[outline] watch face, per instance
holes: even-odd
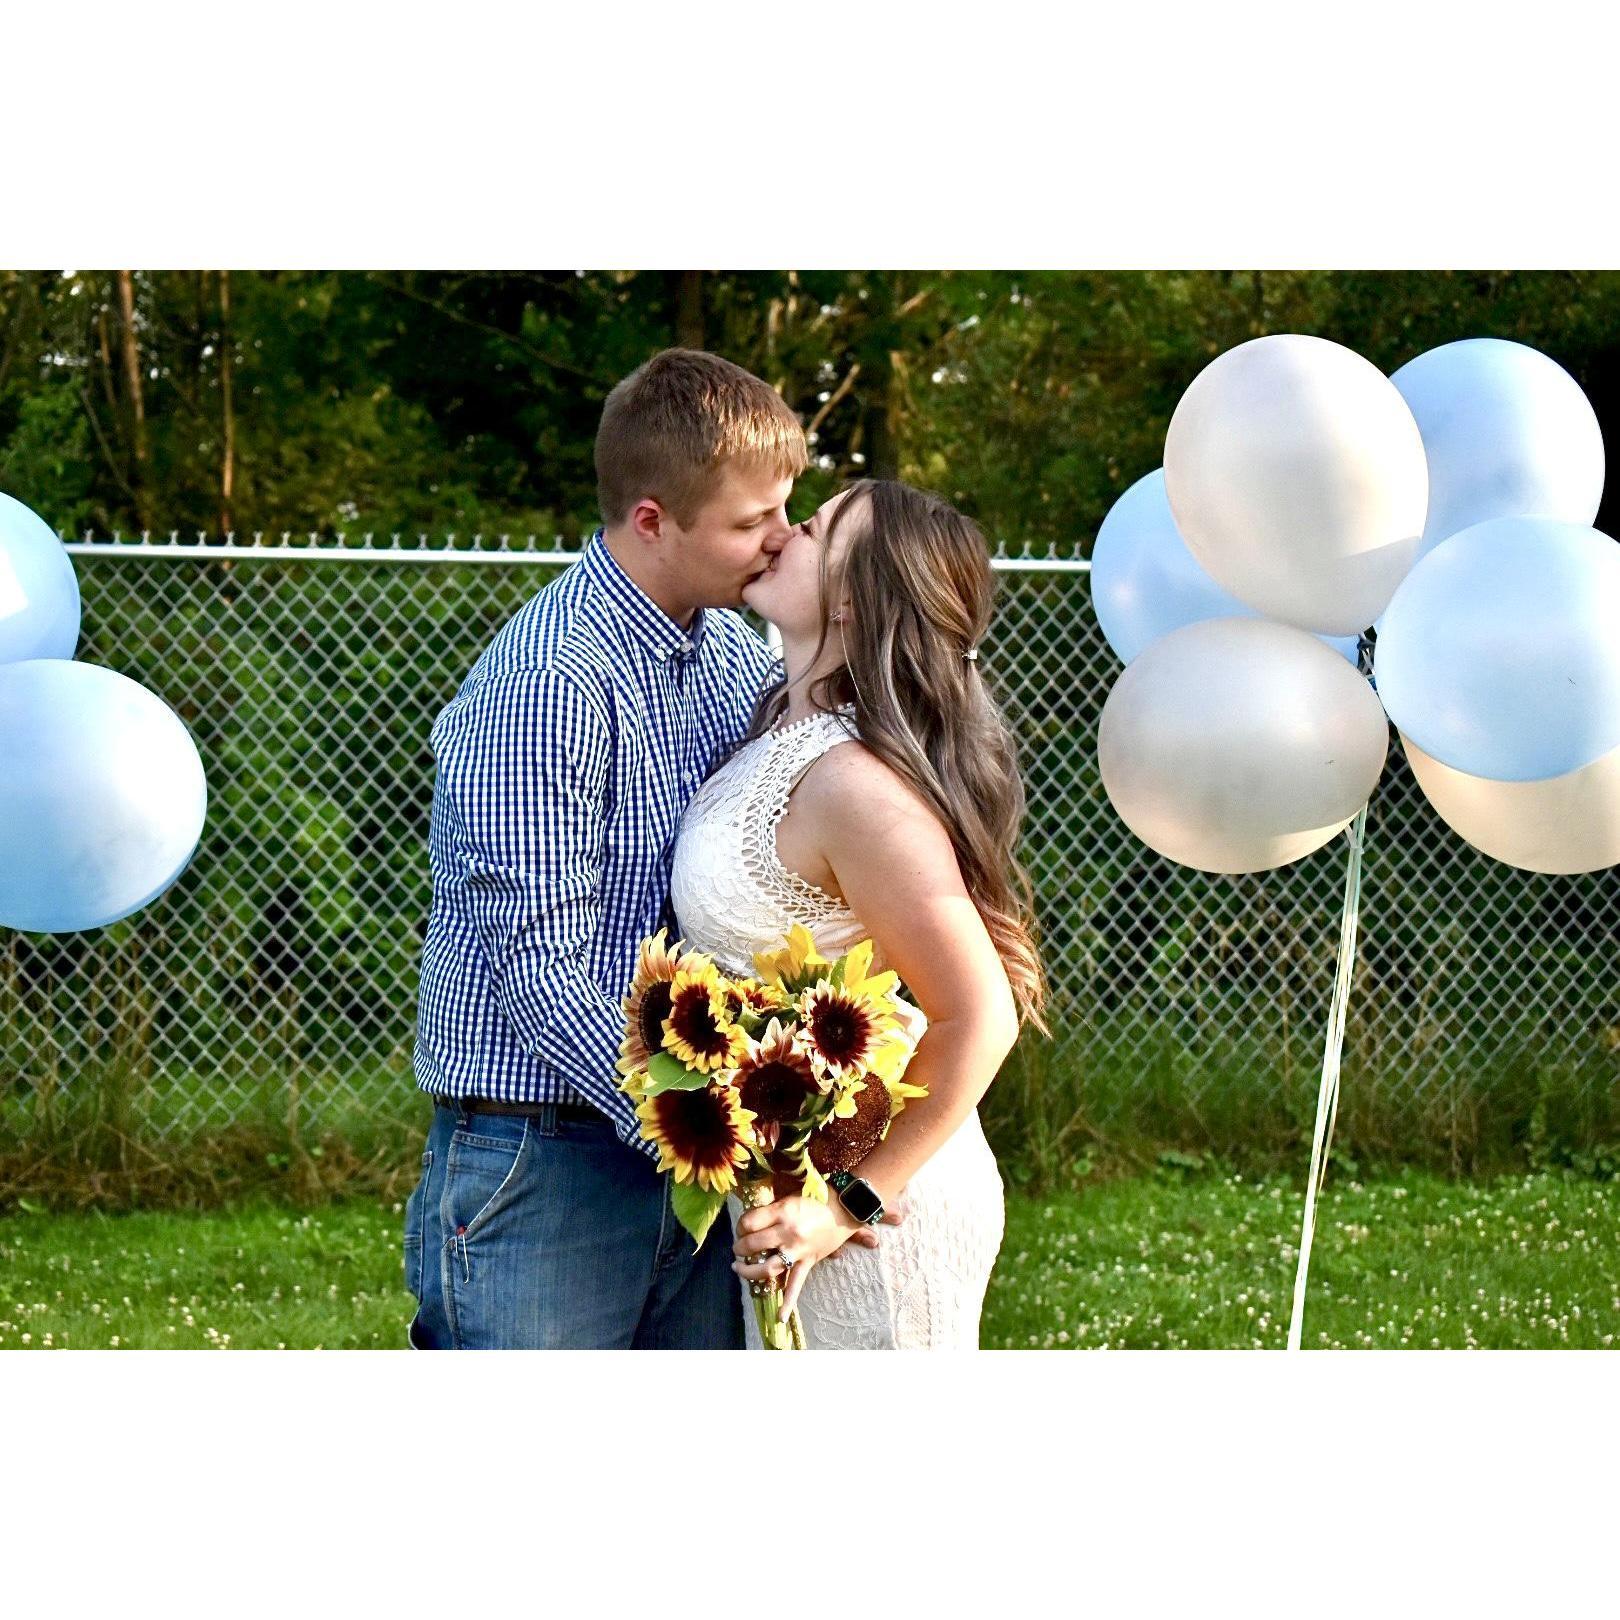
[[[881,1216],[883,1209],[882,1201],[868,1183],[857,1177],[848,1182],[839,1194],[842,1203],[851,1216],[864,1223],[869,1223]]]

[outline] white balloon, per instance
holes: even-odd
[[[1258,611],[1219,587],[1196,561],[1176,529],[1165,495],[1162,468],[1138,480],[1119,498],[1104,519],[1094,544],[1090,577],[1094,610],[1107,641],[1123,662],[1129,663],[1147,646],[1174,628],[1211,618],[1259,616]],[[1346,636],[1328,642],[1354,667],[1359,667],[1358,637]]]
[[[1501,781],[1469,775],[1435,760],[1403,733],[1400,737],[1412,771],[1429,802],[1444,821],[1468,843],[1500,861],[1525,870],[1555,874],[1587,873],[1620,864],[1620,748],[1565,776],[1533,781]]]
[[[1193,554],[1217,583],[1270,618],[1321,633],[1351,635],[1374,623],[1415,558],[1425,519],[1429,480],[1421,435],[1409,408],[1391,382],[1369,362],[1342,345],[1307,335],[1277,334],[1246,342],[1218,357],[1193,380],[1172,417],[1165,448],[1166,491],[1177,527]]]
[[[1121,674],[1106,701],[1099,725],[1098,754],[1104,788],[1120,817],[1145,844],[1182,864],[1211,872],[1253,872],[1284,865],[1324,845],[1353,819],[1376,786],[1387,753],[1388,729],[1383,709],[1368,683],[1324,644],[1302,630],[1262,620],[1228,618],[1197,623],[1172,632],[1145,649]]]

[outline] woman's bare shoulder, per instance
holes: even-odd
[[[874,833],[887,826],[903,822],[940,826],[939,819],[922,795],[894,768],[856,738],[829,747],[806,774],[794,796],[817,821],[831,829]]]

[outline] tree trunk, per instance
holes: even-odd
[[[865,476],[889,481],[899,477],[901,396],[900,379],[897,373],[895,348],[899,333],[904,289],[899,274],[867,276],[866,320],[870,323],[865,341],[861,346],[866,453]]]
[[[116,273],[122,321],[122,351],[130,415],[133,473],[131,485],[135,500],[137,524],[144,530],[148,525],[147,505],[148,461],[140,355],[135,327],[133,280],[131,271],[121,270]]]
[[[232,389],[232,338],[230,320],[230,271],[221,269],[219,286],[220,308],[220,368],[222,392],[222,443],[220,531],[224,536],[233,530],[232,509],[234,478],[234,419]]]
[[[102,389],[113,423],[117,423],[121,413],[116,387],[116,371],[111,353],[106,310],[102,308],[97,310],[95,324],[101,363],[100,372]],[[114,469],[122,480],[123,472],[122,467]]]
[[[0,390],[3,388],[15,360],[23,351],[23,344],[19,340],[25,325],[25,316],[30,305],[37,310],[38,294],[34,284],[17,271],[7,271],[3,277],[5,291],[0,297],[0,303],[9,313],[4,347],[0,349]]]
[[[697,270],[676,271],[678,278],[676,320],[676,335],[679,346],[694,349],[703,349],[705,345],[705,330],[703,288],[704,272]]]
[[[886,376],[877,380],[867,412],[867,463],[863,473],[870,477],[883,480],[893,480],[899,477],[898,447],[894,430],[891,400],[892,384],[890,377]]]

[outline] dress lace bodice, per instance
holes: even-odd
[[[812,933],[819,951],[831,960],[864,938],[859,920],[847,906],[784,865],[777,850],[776,832],[796,783],[827,749],[857,739],[852,716],[844,711],[819,714],[752,739],[700,788],[686,811],[674,857],[670,891],[680,934],[732,974],[752,974],[754,953],[780,947],[789,923],[800,923]]]
[[[1003,1188],[975,1111],[925,1162],[899,1200],[902,1224],[881,1227],[876,1250],[849,1243],[813,1268],[800,1297],[799,1310],[810,1349],[976,1348],[981,1304],[1003,1231]],[[794,787],[821,754],[857,735],[848,713],[825,713],[761,736],[746,744],[699,790],[686,812],[673,859],[672,894],[678,933],[688,946],[709,955],[729,975],[753,974],[755,953],[779,948],[793,923],[808,928],[821,954],[832,960],[868,935],[858,917],[842,902],[784,866],[775,835]],[[753,1313],[745,1298],[743,1315],[750,1348],[759,1344]],[[928,1021],[912,1008],[910,1035],[919,1040]]]

